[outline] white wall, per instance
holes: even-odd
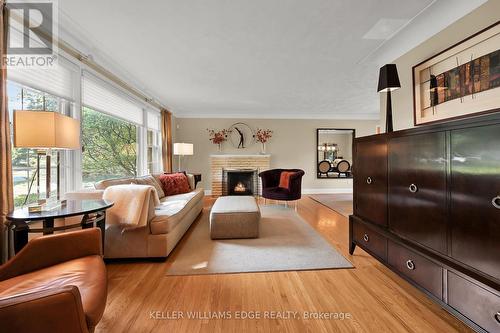
[[[412,67],[483,29],[500,20],[500,0],[491,0],[486,3],[454,23],[405,54],[394,61],[397,66],[401,84],[401,88],[392,93],[392,105],[394,130],[399,130],[413,127],[413,94]],[[386,94],[380,94],[381,116],[380,121],[383,131],[385,128]]]
[[[267,144],[267,153],[271,154],[271,168],[299,168],[304,170],[306,174],[303,179],[303,189],[307,192],[322,192],[347,191],[352,189],[352,180],[346,179],[316,179],[316,128],[354,128],[357,136],[364,136],[374,134],[378,121],[316,120],[255,119],[208,119],[176,118],[174,122],[173,142],[186,142],[194,144],[194,156],[185,157],[182,163],[182,168],[192,172],[201,172],[203,180],[202,185],[205,189],[210,189],[210,174],[209,155],[217,153],[217,147],[209,141],[207,128],[221,129],[228,128],[235,122],[245,122],[254,129],[259,128],[268,128],[274,131],[273,137]],[[224,153],[249,154],[261,152],[259,142],[244,150],[233,148],[230,142],[225,142],[223,148]],[[177,156],[174,156],[174,165],[177,169]]]

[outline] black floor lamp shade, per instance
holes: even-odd
[[[397,89],[401,87],[398,75],[397,68],[395,64],[387,64],[380,68],[378,87],[378,92],[385,92]]]
[[[391,99],[391,91],[397,89],[401,87],[398,75],[397,68],[395,64],[387,64],[380,68],[378,87],[378,92],[387,92],[386,115],[386,132],[392,132],[393,130],[392,112]]]

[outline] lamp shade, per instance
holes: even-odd
[[[46,111],[34,111],[16,110],[14,113],[14,147],[21,148],[42,148],[65,149],[80,149],[80,124],[78,120],[69,117],[56,112]]]
[[[387,64],[380,68],[378,86],[378,92],[385,92],[395,90],[401,87],[398,75],[397,68],[395,64]]]
[[[186,155],[193,155],[193,144],[189,143],[174,143],[174,147],[173,152],[174,155],[181,155],[185,156]]]

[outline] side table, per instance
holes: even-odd
[[[8,231],[13,235],[9,239],[13,239],[14,254],[21,250],[27,244],[29,233],[43,233],[43,235],[51,234],[56,231],[60,231],[75,228],[82,228],[99,227],[101,230],[103,249],[104,249],[105,230],[105,215],[106,210],[112,207],[115,203],[105,200],[67,200],[66,204],[49,211],[45,211],[34,213],[30,213],[26,207],[15,210],[7,215],[7,223]],[[73,224],[55,227],[54,220],[60,218],[65,218],[79,215],[83,215],[82,222]],[[35,221],[43,221],[43,228],[31,228],[29,224]]]

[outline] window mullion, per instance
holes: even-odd
[[[138,175],[145,175],[148,169],[147,166],[147,130],[146,126],[147,122],[147,114],[145,110],[143,110],[143,125],[138,127],[137,136],[138,134],[137,145],[138,149],[137,160],[137,169]]]

